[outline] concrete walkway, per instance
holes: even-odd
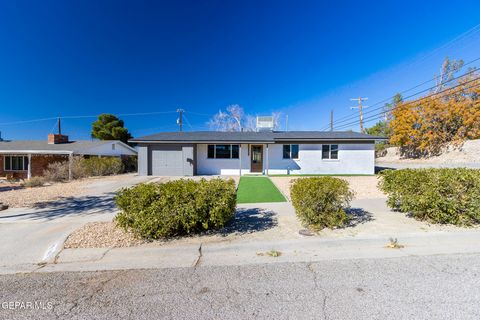
[[[114,191],[122,187],[133,185],[151,179],[134,175],[125,175],[114,179],[99,179],[88,186],[85,195],[41,204],[33,208],[14,208],[0,212],[0,233],[2,237],[0,244],[0,270],[23,270],[25,265],[27,269],[38,263],[51,262],[62,248],[63,243],[70,233],[89,222],[98,221],[109,221],[114,217],[116,210],[113,201]]]

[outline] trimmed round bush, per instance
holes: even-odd
[[[387,205],[396,210],[407,213],[416,219],[433,223],[463,225],[467,226],[480,223],[480,170],[461,168],[431,168],[427,169],[416,169],[386,170],[381,172],[381,179],[379,183],[379,188],[388,195]]]
[[[331,228],[339,227],[343,226],[348,219],[344,208],[348,207],[350,202],[353,198],[354,194],[349,188],[348,182],[339,178],[329,177],[311,177],[309,178],[301,178],[294,181],[290,189],[291,200],[296,212],[297,216],[305,226],[309,227],[315,230],[320,230],[326,227]]]
[[[193,234],[208,230],[223,228],[234,216],[236,205],[236,188],[233,180],[216,179],[195,181],[191,179],[182,179],[163,183],[148,183],[140,184],[131,188],[124,188],[117,193],[115,200],[118,207],[121,211],[116,217],[117,223],[125,229],[131,231],[138,236],[148,239],[155,239]]]

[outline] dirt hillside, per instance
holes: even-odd
[[[449,148],[441,155],[423,159],[407,159],[401,158],[397,147],[391,147],[387,149],[387,153],[384,157],[380,157],[376,159],[377,164],[386,163],[420,163],[445,164],[452,163],[450,164],[459,163],[480,163],[480,139],[475,140],[469,140],[464,143],[462,147],[458,148]]]

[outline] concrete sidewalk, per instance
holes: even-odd
[[[285,241],[265,241],[226,243],[209,243],[198,245],[187,245],[172,247],[140,247],[118,248],[80,249],[66,249],[60,252],[54,262],[43,265],[30,264],[14,265],[7,267],[0,267],[0,273],[36,272],[79,271],[173,268],[184,268],[208,266],[242,265],[287,262],[311,262],[329,260],[370,258],[368,259],[446,254],[469,253],[480,253],[480,248],[477,244],[480,240],[480,232],[441,233],[435,233],[406,235],[398,238],[400,244],[406,247],[399,249],[391,249],[385,247],[389,242],[387,237],[369,237],[349,239],[323,239],[306,237],[301,239]],[[280,257],[272,257],[265,253],[272,250],[276,250],[282,253]]]

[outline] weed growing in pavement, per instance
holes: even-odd
[[[399,244],[397,238],[390,238],[389,241],[389,243],[385,246],[386,248],[399,249],[404,248],[404,245]]]

